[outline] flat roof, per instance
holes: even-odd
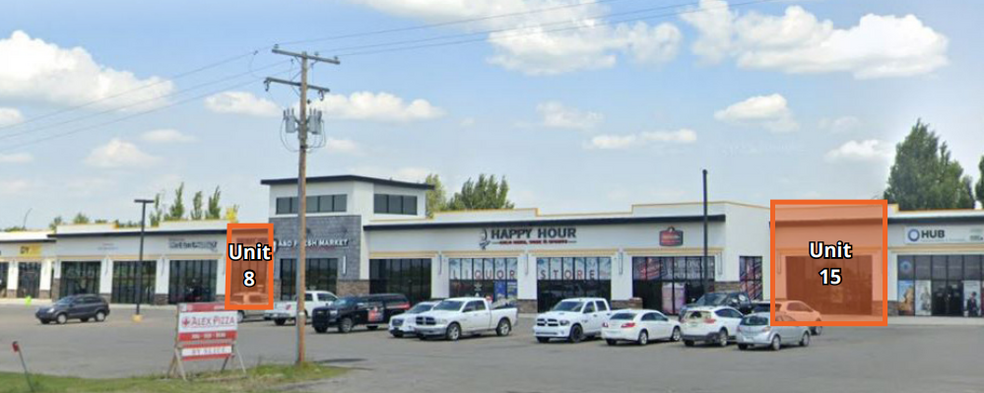
[[[380,230],[434,229],[441,228],[468,228],[485,227],[528,226],[532,227],[558,225],[602,225],[625,224],[660,223],[702,222],[703,215],[690,215],[688,216],[635,216],[613,217],[581,217],[562,219],[524,219],[477,221],[440,222],[427,221],[398,223],[386,223],[368,224],[363,227],[365,231]],[[712,214],[708,216],[708,222],[724,222],[726,218],[724,214]]]
[[[334,175],[330,176],[321,176],[307,177],[307,184],[318,183],[351,182],[349,181],[365,182],[374,184],[427,190],[432,190],[434,186],[424,183],[419,183],[393,180],[356,175]],[[297,184],[297,177],[291,177],[293,178],[263,179],[259,182],[263,185],[284,185]]]
[[[201,228],[194,229],[185,229],[145,230],[144,234],[146,237],[163,236],[179,236],[202,235],[226,235],[227,229]],[[111,237],[116,236],[125,237],[140,236],[140,230],[138,228],[133,230],[129,229],[107,231],[56,233],[50,234],[49,237],[54,238],[75,238],[98,237]]]

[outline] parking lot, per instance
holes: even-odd
[[[735,346],[686,348],[680,343],[655,343],[646,347],[622,346],[611,348],[598,339],[578,344],[536,344],[530,330],[531,319],[523,319],[513,334],[505,338],[487,336],[447,342],[392,338],[384,331],[369,332],[361,328],[350,334],[316,334],[308,327],[308,356],[311,360],[355,369],[341,378],[300,387],[310,391],[353,392],[438,391],[553,392],[589,391],[744,392],[773,391],[817,391],[984,392],[980,355],[984,350],[984,329],[978,326],[892,326],[885,328],[828,328],[807,348],[790,347],[778,352],[737,350]],[[0,307],[0,371],[19,371],[19,364],[9,349],[10,341],[19,340],[33,372],[91,377],[112,377],[163,373],[170,360],[175,320],[173,309],[147,309],[143,323],[130,322],[131,309],[117,308],[107,322],[41,326],[33,317],[33,308],[5,305]],[[240,350],[247,364],[292,361],[295,332],[292,326],[281,327],[259,320],[240,327]],[[195,366],[217,367],[220,362],[205,362]]]

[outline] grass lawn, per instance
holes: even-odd
[[[228,371],[224,373],[212,372],[189,376],[189,383],[180,379],[164,379],[160,376],[155,376],[109,379],[94,379],[40,375],[32,374],[31,379],[37,392],[145,392],[149,393],[164,392],[185,393],[208,392],[266,392],[275,391],[290,384],[331,378],[344,373],[344,369],[319,365],[314,363],[307,363],[300,367],[292,365],[264,365],[248,369],[245,378],[239,370]],[[22,373],[0,372],[0,393],[31,392]]]

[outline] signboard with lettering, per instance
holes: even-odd
[[[180,303],[177,309],[177,316],[174,354],[168,373],[169,377],[179,373],[183,379],[187,379],[182,362],[187,361],[212,360],[223,359],[223,371],[230,360],[235,357],[245,374],[245,367],[236,348],[238,321],[238,311],[225,310],[223,303]]]
[[[194,241],[181,238],[168,238],[168,248],[174,250],[202,250],[217,251],[218,241],[210,240],[198,240]]]
[[[42,244],[26,244],[20,246],[18,255],[21,257],[40,257],[42,253]]]
[[[920,226],[918,227],[906,227],[904,234],[904,242],[907,244],[931,244],[954,243],[984,243],[984,226]]]
[[[577,242],[577,227],[504,227],[502,228],[487,228],[482,230],[480,234],[479,247],[484,250],[491,245],[538,245],[561,244],[572,244]]]
[[[344,238],[322,238],[320,239],[306,239],[307,247],[312,248],[322,247],[326,248],[335,247],[345,247],[349,245],[350,239]],[[276,247],[278,248],[295,248],[300,242],[296,239],[275,239]]]
[[[660,246],[669,247],[673,247],[680,246],[683,244],[684,234],[682,230],[678,230],[671,226],[665,230],[659,231],[659,242]]]

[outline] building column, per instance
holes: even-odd
[[[153,299],[153,304],[158,305],[166,305],[168,302],[169,280],[169,259],[165,256],[161,256],[156,262],[155,285]]]
[[[40,274],[39,293],[39,299],[51,299],[51,290],[53,270],[54,267],[52,259],[44,259],[42,262]]]
[[[450,284],[448,270],[447,259],[440,253],[437,254],[439,255],[432,259],[431,266],[431,291],[430,298],[441,299],[449,297],[450,291],[449,292]]]
[[[217,280],[216,287],[216,291],[215,302],[224,302],[225,300],[226,290],[225,286],[226,282],[226,273],[225,258],[217,260],[216,278]]]
[[[17,296],[18,280],[18,275],[17,262],[12,261],[8,263],[7,283],[5,283],[7,290],[6,298],[14,298]]]
[[[521,313],[536,313],[538,308],[537,301],[537,295],[536,256],[524,251],[519,257],[517,269],[517,305]]]
[[[113,269],[113,260],[108,256],[101,261],[101,273],[99,283],[99,295],[108,302],[111,302]]]
[[[61,296],[60,288],[61,284],[60,280],[61,276],[61,261],[56,259],[57,260],[53,261],[51,274],[52,274],[51,282],[50,295],[50,299],[59,299]]]

